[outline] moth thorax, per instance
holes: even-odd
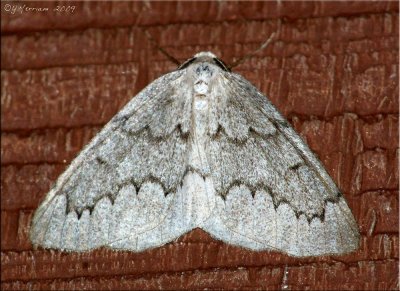
[[[210,86],[216,72],[215,66],[211,64],[208,62],[202,62],[204,63],[200,63],[193,66],[193,74],[194,82],[193,86],[195,95],[203,95],[203,96],[207,95],[210,91]]]

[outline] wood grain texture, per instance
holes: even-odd
[[[240,289],[377,290],[398,289],[399,228],[398,173],[399,148],[398,139],[398,77],[398,21],[398,2],[304,2],[75,2],[75,13],[56,13],[51,10],[68,2],[18,2],[23,12],[9,10],[16,2],[1,2],[1,130],[1,289],[6,290],[40,289]],[[299,259],[272,252],[254,252],[223,244],[198,229],[163,247],[141,253],[117,252],[102,249],[81,254],[65,253],[44,249],[33,250],[28,238],[28,231],[33,212],[58,176],[83,147],[120,108],[147,84],[157,77],[175,68],[145,37],[144,29],[148,30],[164,49],[179,60],[183,60],[202,50],[211,50],[228,63],[259,47],[272,32],[278,31],[278,37],[270,46],[235,69],[264,92],[293,125],[319,157],[344,194],[362,231],[361,249],[349,255]],[[26,11],[35,8],[50,8],[47,12]]]

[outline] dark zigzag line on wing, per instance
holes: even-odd
[[[196,173],[204,179],[208,176],[200,172],[201,171],[190,166],[188,166],[185,170],[179,183],[167,189],[162,181],[157,177],[151,174],[147,176],[140,181],[135,181],[131,179],[118,185],[116,192],[117,193],[125,186],[129,185],[133,185],[137,196],[142,186],[146,183],[152,183],[160,185],[162,189],[165,196],[166,196],[172,193],[176,193],[178,187],[182,187],[182,184],[184,179],[188,173]],[[78,216],[78,220],[80,218],[84,210],[89,210],[91,215],[96,205],[99,201],[105,197],[109,199],[112,205],[114,204],[116,197],[113,196],[112,193],[108,192],[101,195],[94,200],[93,204],[82,208],[80,210],[72,208],[67,196],[67,200],[66,213],[67,214],[72,211],[76,212]]]
[[[93,157],[93,154],[97,152],[93,150],[96,148],[91,148],[89,152],[88,152],[85,160],[88,160],[90,156],[97,162],[102,166],[106,167],[110,167],[113,166],[109,164],[98,156]],[[118,128],[116,130],[120,130],[124,133],[131,135],[138,135],[147,132],[149,137],[151,138],[151,131],[148,127],[147,125],[139,131],[134,133]],[[67,184],[72,175],[71,175],[68,179],[64,181],[62,185],[58,185],[57,182],[58,180],[51,186],[50,191],[54,189],[54,188],[58,186],[59,188],[58,192],[62,191],[63,187]],[[177,125],[170,135],[172,135],[175,131],[179,131],[180,135],[179,136],[183,139],[187,139],[188,135],[182,133],[181,127],[179,123]],[[98,142],[95,147],[98,147],[102,145],[105,141],[105,139],[98,141]],[[161,141],[163,139],[162,138],[155,138],[153,139],[157,139]],[[117,161],[119,162],[125,157],[120,157],[122,158]],[[90,145],[90,144],[86,146],[86,147]],[[111,198],[111,194],[109,194],[110,196]],[[69,209],[68,206],[67,209]]]
[[[274,136],[279,132],[277,131],[273,132],[273,133],[264,134],[259,132],[254,128],[250,125],[248,127],[248,135],[243,139],[239,139],[230,137],[227,133],[225,128],[220,124],[218,124],[218,128],[214,134],[207,134],[213,139],[218,139],[222,137],[223,136],[230,142],[236,145],[244,145],[249,139],[255,135],[260,137],[265,140],[266,139],[272,136]]]
[[[225,200],[229,192],[233,187],[243,185],[247,187],[251,192],[252,196],[254,197],[256,190],[264,190],[272,196],[275,210],[282,203],[288,204],[293,210],[297,218],[302,214],[306,215],[309,224],[313,218],[317,217],[323,222],[325,218],[325,208],[323,209],[321,214],[319,215],[316,213],[310,216],[305,213],[301,211],[296,210],[287,199],[283,198],[277,199],[278,195],[273,193],[272,189],[267,185],[263,183],[259,183],[253,186],[237,178],[221,191],[216,192]],[[272,134],[266,136],[259,133],[250,127],[249,134],[247,139],[242,141],[238,141],[229,137],[224,130],[223,126],[219,125],[218,130],[214,136],[217,140],[223,136],[229,141],[234,143],[238,146],[244,146],[250,137],[259,137],[263,139],[281,134],[278,130]],[[342,195],[339,190],[334,198],[327,198],[323,200],[325,205],[329,202],[333,203],[337,203]],[[296,163],[296,164],[288,166],[288,170],[296,171],[302,164]],[[282,125],[285,127],[289,126],[285,121]],[[306,161],[301,154],[302,159]],[[304,165],[310,166],[305,163]]]
[[[269,194],[272,198],[275,210],[279,207],[280,204],[285,203],[293,210],[298,220],[301,215],[305,215],[309,224],[315,218],[319,218],[323,222],[325,218],[325,207],[322,210],[322,214],[313,213],[315,214],[310,215],[302,211],[296,210],[287,199],[283,198],[278,199],[272,188],[262,182],[255,185],[251,185],[238,179],[231,182],[224,192],[217,193],[225,200],[230,191],[235,187],[245,186],[249,189],[253,198],[255,197],[256,192],[262,190]],[[328,198],[324,199],[324,205],[326,206],[327,202],[334,203],[338,203],[342,196],[342,192],[338,192],[334,198]]]
[[[171,131],[167,134],[160,136],[156,136],[152,131],[149,125],[149,124],[144,125],[142,128],[136,131],[130,131],[130,130],[123,127],[119,127],[120,130],[125,133],[129,135],[137,136],[142,134],[145,132],[147,132],[149,140],[153,141],[157,141],[159,142],[166,138],[172,136],[177,130],[179,133],[179,137],[183,140],[187,140],[190,134],[189,130],[188,132],[183,132],[181,123],[177,123]]]

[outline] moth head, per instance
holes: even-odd
[[[229,72],[230,70],[223,61],[219,59],[216,55],[210,52],[200,52],[196,54],[191,58],[186,61],[178,67],[178,70],[185,69],[194,64],[199,63],[209,63],[215,65],[224,71],[225,71]]]

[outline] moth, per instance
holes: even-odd
[[[162,76],[151,83],[114,116],[83,150],[59,178],[35,213],[30,232],[32,245],[69,251],[86,251],[101,247],[138,252],[163,245],[176,239],[195,228],[201,228],[213,237],[226,243],[257,251],[274,250],[298,257],[348,253],[358,248],[360,236],[357,224],[343,196],[320,162],[285,119],[262,93],[243,77],[230,71],[224,63],[210,52],[200,52],[173,71]]]

